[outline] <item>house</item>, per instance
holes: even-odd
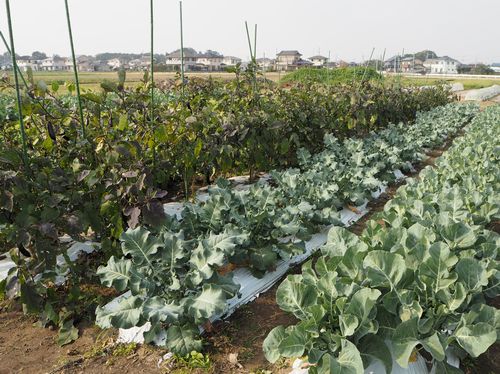
[[[72,69],[72,62],[70,59],[61,57],[56,55],[39,61],[38,65],[40,71],[68,71]]]
[[[278,71],[285,71],[296,70],[299,66],[298,64],[301,59],[301,54],[296,50],[283,50],[276,55],[275,69]]]
[[[432,59],[428,59],[423,62],[423,65],[426,69],[426,71],[432,74],[458,74],[458,67],[460,64],[460,62],[454,59],[447,56],[442,56],[444,57],[440,57]]]
[[[402,56],[396,55],[384,61],[384,70],[387,71],[394,71],[394,72],[398,71],[400,67],[401,57]]]
[[[423,61],[419,59],[417,59],[412,56],[408,56],[403,58],[400,60],[400,71],[404,72],[413,73],[417,73],[425,71],[425,67],[423,65]]]
[[[95,71],[95,58],[91,56],[82,55],[77,57],[77,62],[78,70],[82,72],[91,72]]]
[[[26,71],[31,68],[31,70],[36,71],[37,71],[41,68],[39,68],[40,64],[40,60],[38,60],[34,59],[29,56],[24,56],[17,59],[17,64],[18,68],[22,71]]]
[[[227,66],[235,66],[243,61],[239,58],[234,56],[224,56],[222,61],[222,65]]]
[[[149,69],[151,64],[151,59],[150,55],[144,55],[139,58],[130,60],[128,63],[128,68],[131,70],[141,71]],[[153,63],[157,64],[156,59]]]
[[[311,57],[308,59],[312,62],[312,66],[317,67],[324,67],[326,64],[328,60],[328,58],[320,55],[316,55]]]
[[[218,52],[212,51],[206,51],[208,52],[198,54],[197,60],[196,61],[200,68],[204,71],[217,71],[221,70],[221,66],[223,62],[224,56]]]
[[[263,57],[265,58],[260,58],[256,59],[256,62],[260,69],[264,71],[270,71],[273,69],[275,62],[274,60],[267,58]]]
[[[199,66],[197,64],[199,53],[192,48],[183,48],[184,66],[185,71],[194,71],[199,70]],[[167,70],[172,71],[181,71],[181,51],[182,50],[178,49],[170,53],[166,54],[166,60],[165,62],[167,66]]]

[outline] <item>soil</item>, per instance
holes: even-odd
[[[263,374],[274,373],[281,374],[290,372],[291,361],[282,361],[273,365],[267,362],[262,351],[262,343],[271,329],[279,325],[287,326],[296,322],[294,317],[284,312],[276,305],[275,297],[278,284],[249,304],[239,309],[228,320],[215,323],[205,337],[208,344],[206,351],[212,361],[209,369],[190,369],[171,360],[157,364],[168,351],[150,346],[118,345],[113,343],[117,334],[113,329],[104,331],[92,325],[80,324],[79,328],[80,338],[68,346],[60,347],[55,342],[57,333],[52,329],[38,327],[34,318],[25,316],[17,304],[0,303],[0,374],[15,373],[157,373],[255,373]],[[476,360],[467,360],[463,363],[465,372],[469,374],[479,373],[484,374],[500,373],[500,345],[496,344]],[[393,197],[401,183],[390,186],[380,197],[370,203],[371,212],[350,227],[351,231],[360,234],[371,216],[382,209],[386,202]],[[434,162],[451,144],[451,138],[446,145],[428,154],[429,159],[417,166],[413,177],[417,177],[420,170],[428,165],[432,166]],[[491,228],[498,232],[499,222],[493,222]],[[291,273],[300,271],[300,265],[290,270]],[[493,303],[499,308],[499,298]]]

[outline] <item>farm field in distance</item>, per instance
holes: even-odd
[[[424,86],[442,83],[463,83],[465,90],[488,87],[495,84],[500,84],[500,78],[445,78],[427,77],[424,75],[420,77],[410,76],[412,77],[391,75],[384,78],[384,82],[391,83],[399,82],[405,86]],[[79,72],[80,83],[82,88],[95,90],[100,88],[100,84],[106,80],[118,82],[117,72]],[[41,80],[49,84],[55,81],[61,84],[65,82],[74,82],[74,77],[73,72],[69,71],[45,72],[35,71],[33,74],[35,81]],[[212,78],[220,80],[230,80],[235,78],[235,74],[227,72],[186,72],[187,77]],[[132,87],[138,86],[143,77],[144,73],[139,71],[126,71],[126,85]],[[155,81],[159,82],[170,79],[174,79],[179,73],[171,72],[155,72]],[[264,72],[263,77],[275,82],[279,82],[287,74],[284,72]],[[65,87],[61,85],[60,90],[61,93],[66,92]]]

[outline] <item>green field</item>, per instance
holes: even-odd
[[[450,78],[442,79],[424,76],[420,77],[389,76],[384,78],[387,83],[397,83],[399,82],[405,86],[419,86],[432,85],[443,82],[450,83],[462,82],[465,89],[474,89],[486,87],[496,84],[500,84],[500,78],[468,79],[466,78],[462,79]],[[117,72],[80,72],[79,76],[81,87],[85,89],[98,89],[104,80],[108,80],[117,82]],[[70,71],[65,72],[34,72],[34,77],[35,81],[44,81],[48,84],[54,82],[58,82],[61,86],[60,92],[66,92],[63,83],[74,81],[74,74]],[[212,73],[185,73],[189,77],[211,77],[217,79],[229,80],[235,77],[235,73],[219,72]],[[132,71],[128,71],[126,77],[126,85],[131,87],[138,85],[143,77],[143,72]],[[176,73],[169,72],[157,72],[154,79],[158,82],[176,78]],[[280,81],[287,75],[284,73],[272,72],[268,72],[264,74],[266,78],[276,82]]]

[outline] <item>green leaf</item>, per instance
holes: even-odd
[[[359,238],[357,236],[346,229],[338,226],[334,226],[329,230],[328,235],[327,242],[321,249],[323,254],[331,257],[338,256],[343,256],[348,249],[359,245],[363,247],[365,244],[360,242]]]
[[[309,339],[309,337],[305,330],[299,325],[290,327],[287,331],[288,336],[282,340],[279,346],[279,352],[282,357],[299,357],[303,355],[306,345]]]
[[[347,340],[343,339],[341,345],[341,350],[337,359],[331,354],[324,354],[317,368],[316,369],[318,374],[362,374],[364,369],[362,360],[359,352],[355,345]]]
[[[201,322],[223,312],[226,305],[226,299],[224,290],[212,284],[204,284],[203,289],[199,294],[191,298],[187,301],[188,313],[196,319],[194,320]]]
[[[436,332],[434,334],[424,339],[421,339],[420,342],[424,348],[427,352],[431,353],[435,360],[442,361],[445,359],[445,353],[444,348]]]
[[[280,285],[276,293],[276,300],[281,309],[287,312],[293,313],[298,319],[306,319],[310,316],[306,309],[312,305],[316,304],[317,298],[317,294],[315,288],[309,285],[306,285],[301,281],[300,276],[289,275]]]
[[[394,332],[392,337],[394,354],[396,361],[401,367],[406,368],[408,367],[409,360],[413,350],[419,343],[418,336],[418,318],[414,318],[403,322],[399,325]]]
[[[368,335],[363,337],[359,343],[358,347],[361,353],[364,362],[364,366],[367,367],[370,365],[373,360],[379,360],[384,366],[387,374],[392,372],[392,365],[393,361],[391,353],[384,340],[380,337],[376,335]]]
[[[202,344],[201,340],[195,338],[199,337],[199,332],[197,328],[191,325],[185,325],[181,326],[173,325],[167,329],[166,345],[168,349],[172,352],[181,356],[185,356],[194,351],[198,352],[202,351]]]
[[[471,291],[479,289],[482,286],[486,286],[488,283],[488,275],[486,271],[480,262],[472,258],[462,258],[455,267],[455,271],[458,277],[458,281],[459,281],[464,285],[467,290]]]
[[[150,322],[155,323],[160,322],[173,323],[177,321],[182,312],[182,308],[179,306],[172,303],[167,303],[166,300],[159,296],[155,296],[146,300],[142,306],[143,312],[146,317]]]
[[[437,242],[432,244],[428,251],[429,255],[418,268],[419,275],[422,277],[422,281],[430,287],[433,291],[435,293],[442,289],[448,289],[451,281],[447,279],[450,275],[449,270],[457,263],[458,258],[450,253],[449,247],[443,242]],[[451,278],[452,283],[455,279]]]
[[[97,271],[97,275],[99,275],[102,284],[103,284],[107,287],[113,287],[119,292],[123,291],[127,288],[128,284],[131,279],[130,274],[130,270],[132,266],[132,261],[124,259],[115,260],[114,255],[108,260],[108,264],[105,266],[100,266]]]
[[[74,320],[72,319],[64,322],[60,327],[57,338],[57,343],[59,346],[63,346],[72,342],[78,339],[78,329],[74,327]]]
[[[153,255],[157,253],[162,244],[157,238],[150,237],[150,232],[140,226],[135,229],[129,229],[121,235],[120,239],[122,243],[122,250],[125,255],[131,255],[135,263],[139,265],[148,265],[152,267]]]
[[[497,339],[497,334],[494,327],[486,323],[481,322],[470,327],[468,326],[464,326],[456,330],[453,336],[454,336],[461,347],[473,357],[477,357],[486,351]]]
[[[368,253],[364,259],[363,266],[367,271],[367,277],[373,287],[388,287],[392,290],[397,288],[396,287],[401,280],[406,270],[405,261],[401,255],[383,251],[376,250]]]
[[[121,328],[130,328],[138,325],[141,316],[143,300],[137,296],[129,296],[131,297],[122,298],[113,308],[106,309],[99,306],[96,310],[96,324],[102,328],[108,328],[112,327]]]
[[[264,354],[266,358],[269,362],[274,363],[281,357],[281,352],[279,347],[282,342],[289,335],[285,332],[285,328],[282,326],[278,326],[273,328],[265,339],[263,343],[263,348]]]
[[[474,232],[469,226],[462,222],[457,222],[445,227],[441,231],[442,236],[451,248],[467,248],[472,246],[476,242],[477,238]]]

